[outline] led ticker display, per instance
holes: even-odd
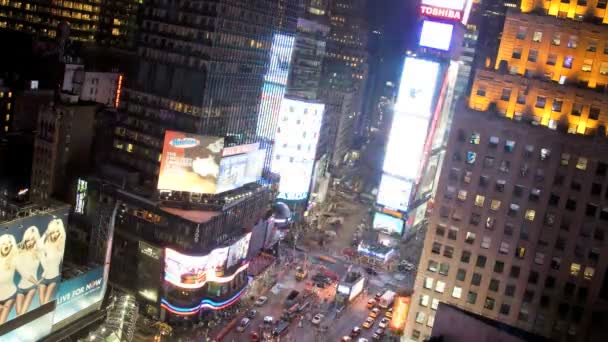
[[[424,20],[422,28],[419,43],[420,46],[425,47],[446,51],[450,50],[451,43],[452,39],[452,34],[454,27],[452,24],[449,24],[432,21]]]
[[[245,263],[229,276],[225,276],[225,270],[245,260],[248,250],[251,233],[249,233],[228,247],[219,248],[204,256],[193,256],[183,254],[171,249],[165,249],[165,280],[178,287],[188,289],[195,289],[203,287],[208,282],[218,282],[223,283],[231,281],[236,275],[247,268],[249,264]]]
[[[279,194],[276,198],[287,200],[303,200],[307,198],[312,177],[318,140],[325,104],[285,98],[282,102],[278,127],[276,133],[271,167],[272,171],[280,175]]]
[[[217,182],[220,171],[220,161],[224,144],[224,139],[219,137],[203,136],[173,131],[166,131],[164,142],[157,188],[163,190],[184,191],[198,193],[210,193],[212,194],[217,192]]]
[[[373,220],[373,229],[376,230],[381,231],[387,234],[392,235],[403,235],[404,222],[402,219],[396,218],[383,213],[375,212]]]
[[[265,81],[277,84],[286,85],[288,78],[290,65],[296,37],[284,34],[274,34],[270,52],[270,61],[269,68],[265,76]]]
[[[405,327],[409,310],[411,299],[411,297],[397,296],[394,301],[393,308],[393,315],[389,324],[389,329],[395,333],[399,333],[403,331]]]

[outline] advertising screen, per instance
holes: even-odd
[[[193,256],[180,253],[171,249],[165,249],[165,280],[179,287],[189,289],[194,289],[203,287],[208,281],[222,283],[231,281],[235,275],[247,268],[248,264],[244,264],[229,276],[225,276],[225,272],[227,265],[229,257],[229,250],[233,249],[234,255],[234,259],[232,259],[233,266],[246,257],[251,234],[248,234],[230,246],[216,249],[204,256]],[[240,258],[241,254],[244,257]]]
[[[377,197],[377,203],[390,208],[401,211],[407,211],[412,190],[414,185],[411,181],[407,181],[391,176],[387,174],[383,174],[381,180]]]
[[[219,193],[235,189],[249,183],[255,182],[261,178],[264,165],[265,154],[265,150],[256,150],[256,151],[248,153],[221,158],[219,175],[216,192]]]
[[[51,302],[55,301],[59,284],[61,280],[61,271],[66,239],[66,227],[69,208],[68,206],[48,212],[0,224],[0,302],[2,306],[0,313],[0,325]]]
[[[278,84],[268,82],[264,82],[262,92],[258,117],[257,128],[256,132],[258,136],[271,140],[274,139],[274,135],[282,101],[285,91],[285,86]]]
[[[296,37],[284,34],[274,34],[270,52],[270,59],[269,68],[265,76],[265,81],[282,85],[286,85],[288,78],[290,65]]]
[[[242,262],[247,256],[248,251],[252,233],[248,233],[243,237],[229,247],[227,262],[227,268],[229,269],[240,262]]]
[[[276,198],[287,200],[303,200],[307,198],[312,178],[318,139],[325,105],[318,103],[285,98],[282,102],[276,135],[271,167],[272,171],[280,175],[279,194]]]
[[[450,50],[451,43],[452,39],[452,33],[454,26],[450,24],[443,23],[425,20],[423,23],[419,44],[420,46],[425,47],[446,51]]]
[[[430,117],[439,71],[439,63],[410,57],[406,57],[404,65],[397,100],[395,107],[395,112],[407,114],[414,114],[423,117]]]
[[[417,177],[421,163],[430,122],[430,118],[424,118],[412,115],[403,115],[400,113],[395,113],[391,130],[386,150],[383,171],[407,179],[414,179]]]
[[[376,230],[381,231],[387,234],[394,235],[403,235],[404,222],[402,219],[396,218],[383,213],[375,212],[373,220],[373,229]]]
[[[103,298],[104,269],[102,265],[86,272],[74,278],[64,281],[60,284],[57,299],[57,306],[55,310],[54,320],[54,324],[59,323],[85,310],[90,307],[100,303]]]
[[[162,190],[184,191],[189,192],[213,194],[217,192],[217,184],[220,171],[220,161],[224,144],[224,139],[219,137],[197,135],[173,131],[166,131],[163,148],[157,189]]]

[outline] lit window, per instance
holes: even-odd
[[[427,307],[429,305],[430,297],[429,295],[422,295],[420,298],[420,303],[419,301],[420,306]]]
[[[466,157],[466,163],[470,164],[474,164],[476,160],[476,153],[471,151],[468,151]]]
[[[570,274],[573,276],[578,276],[579,273],[581,269],[581,265],[577,263],[572,263],[570,267]]]
[[[483,238],[482,236],[481,248],[488,249],[490,248],[491,242],[491,237],[485,236]]]
[[[559,46],[561,43],[561,33],[554,33],[552,39],[552,45]]]
[[[602,62],[600,65],[600,69],[599,73],[602,75],[608,75],[608,62]]]
[[[541,148],[540,153],[540,158],[541,160],[545,160],[549,158],[551,152],[550,149],[545,148]]]
[[[425,279],[424,288],[428,289],[432,289],[433,285],[433,278],[429,277],[426,277]]]
[[[595,272],[593,267],[587,266],[584,271],[584,278],[587,280],[591,280],[593,277]]]
[[[440,301],[436,298],[433,298],[431,302],[431,309],[433,310],[437,310],[439,302]]]
[[[5,121],[9,121],[10,119],[10,114],[6,114],[5,119]]]
[[[415,320],[416,322],[421,324],[425,322],[426,316],[424,312],[417,312]]]
[[[8,98],[11,98],[12,96],[12,92],[9,91],[7,94]]]
[[[552,103],[552,111],[559,112],[561,112],[562,111],[563,101],[562,99],[554,99]]]
[[[584,61],[581,70],[585,72],[590,72],[592,71],[593,63],[593,59],[584,59]]]
[[[471,244],[473,244],[475,240],[476,236],[476,234],[471,232],[467,232],[465,239],[465,242]]]
[[[8,126],[4,126],[4,131],[7,132],[8,132],[9,128]]]
[[[482,207],[483,207],[485,200],[485,196],[480,195],[476,195],[475,202],[475,206]]]
[[[573,48],[573,49],[577,47],[578,45],[578,37],[576,36],[570,36],[568,42],[567,47],[569,48]]]
[[[498,211],[499,210],[501,205],[501,201],[499,200],[493,199],[491,202],[491,204],[490,209],[494,211]]]
[[[500,141],[498,137],[492,136],[491,138],[490,136],[489,143],[490,147],[494,148],[498,146],[499,142]]]
[[[133,146],[132,144],[128,144],[127,147],[126,151],[130,153],[134,152],[133,151]]]
[[[513,151],[515,147],[515,141],[509,140],[508,139],[505,143],[505,148],[504,146],[505,152],[513,152]]]
[[[480,142],[480,134],[475,132],[473,134],[472,132],[470,139],[470,143],[473,144],[478,145]]]
[[[523,259],[525,256],[526,249],[523,247],[517,247],[516,250],[516,257]]]
[[[561,165],[563,166],[567,166],[569,163],[570,158],[570,154],[566,153],[562,153],[561,156]]]
[[[427,326],[432,328],[434,323],[434,315],[429,315],[428,318],[427,322]]]
[[[458,195],[458,199],[462,201],[465,201],[467,197],[467,191],[465,190],[459,190]]]
[[[439,293],[443,293],[445,289],[445,282],[441,281],[438,281],[436,282],[435,291]]]
[[[544,263],[544,259],[545,255],[544,254],[540,252],[536,252],[534,260],[535,263],[539,265],[543,265]]]
[[[563,65],[562,65],[564,68],[571,69],[573,64],[573,59],[575,58],[571,55],[569,55],[564,58]]]
[[[530,221],[533,221],[535,217],[535,210],[531,209],[527,209],[525,214],[525,218]]]
[[[453,289],[452,293],[452,297],[460,299],[462,295],[462,288],[457,286],[456,285]]]
[[[532,42],[540,43],[542,40],[543,32],[541,31],[535,31],[533,34]]]
[[[508,254],[509,252],[509,243],[505,242],[501,242],[499,250],[500,253],[504,254]]]
[[[587,166],[587,159],[582,157],[579,157],[576,166],[576,168],[580,170],[586,170]]]

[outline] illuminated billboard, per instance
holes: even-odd
[[[393,217],[383,213],[375,212],[373,220],[373,229],[376,230],[381,231],[387,234],[392,235],[403,235],[404,223],[403,219]]]
[[[287,83],[291,61],[295,43],[295,37],[290,35],[275,33],[273,37],[269,58],[268,68],[265,74],[258,116],[257,127],[256,131],[258,136],[271,140],[274,138],[275,131],[281,104],[285,91],[285,87]]]
[[[165,136],[162,155],[157,189],[162,190],[184,191],[198,193],[210,193],[212,194],[217,192],[217,183],[220,171],[220,161],[224,144],[224,139],[219,137],[197,135],[174,131],[166,131]]]
[[[387,174],[383,174],[381,180],[378,192],[377,199],[377,204],[384,206],[400,211],[406,211],[408,207],[414,184],[410,181],[403,180]]]
[[[389,324],[389,329],[394,332],[400,334],[404,329],[406,324],[410,306],[411,300],[411,296],[397,296],[394,301],[393,308],[393,315]]]
[[[450,50],[454,25],[432,21],[424,20],[423,23],[419,43],[420,46],[425,47],[446,51]]]
[[[279,194],[276,198],[287,200],[303,200],[307,198],[312,178],[318,140],[325,105],[314,102],[285,98],[282,102],[276,135],[271,166],[272,171],[280,175]]]
[[[265,159],[265,150],[257,150],[252,152],[222,158],[220,164],[219,176],[218,178],[216,192],[219,193],[235,189],[249,183],[255,182],[261,178]]]
[[[64,281],[60,284],[57,299],[57,304],[53,320],[54,324],[62,323],[65,320],[71,320],[72,316],[77,316],[79,313],[86,314],[86,309],[93,307],[98,308],[104,296],[103,290],[104,280],[104,270],[103,266],[99,266],[84,273],[76,277]]]
[[[63,208],[0,224],[0,300],[2,304],[0,312],[0,325],[32,311],[38,308],[52,306],[56,298],[57,291],[61,278],[61,273],[66,237],[66,229],[69,207]],[[16,324],[18,326],[26,322]]]
[[[290,35],[282,34],[274,34],[270,52],[270,61],[268,70],[264,78],[266,82],[274,83],[284,85],[286,85],[288,78],[290,65],[295,42],[295,37]]]
[[[438,18],[443,19],[451,19],[459,21],[462,20],[463,13],[459,10],[450,9],[446,8],[441,8],[432,6],[420,5],[420,14],[424,16],[429,16]]]
[[[463,10],[468,1],[473,2],[469,0],[421,0],[421,5],[450,9],[457,10]]]
[[[409,115],[406,116],[395,113],[387,146],[383,168],[384,172],[410,180],[416,179],[424,151],[424,147],[427,137],[430,119]]]
[[[208,282],[216,282],[223,283],[231,281],[236,275],[247,268],[248,264],[242,264],[231,276],[225,276],[225,270],[244,261],[247,255],[251,233],[249,233],[228,247],[218,248],[206,255],[202,256],[195,256],[183,254],[168,248],[165,251],[165,280],[178,287],[188,289],[195,289],[203,287]]]
[[[424,117],[428,117],[431,115],[432,105],[436,88],[439,71],[439,63],[410,57],[406,57],[404,66],[401,78],[397,100],[395,107],[395,117],[398,113],[413,114]]]

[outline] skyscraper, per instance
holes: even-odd
[[[606,94],[608,64],[605,60],[608,29],[604,24],[606,2],[548,2],[522,1],[521,11],[511,10],[507,12],[497,55],[486,69],[477,70],[469,101],[456,109],[446,156],[420,262],[405,337],[418,340],[430,335],[438,302],[446,302],[477,314],[560,341],[604,341],[607,337],[604,329],[607,285],[606,270],[607,257],[603,247],[608,208],[605,204],[607,163],[606,157]]]

